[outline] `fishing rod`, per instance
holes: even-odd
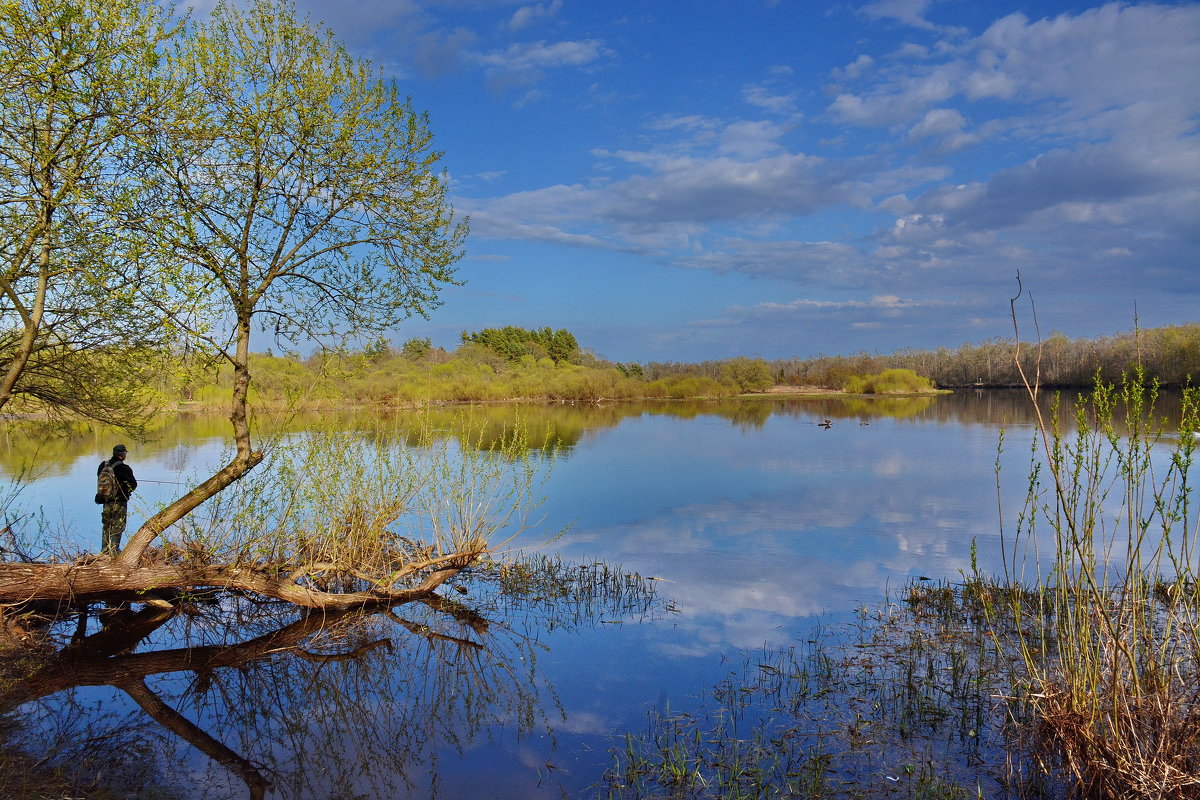
[[[164,484],[181,485],[191,485],[187,482],[154,480],[138,478],[137,480],[139,484],[144,483]]]

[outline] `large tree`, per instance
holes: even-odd
[[[115,223],[139,188],[132,174],[134,135],[160,116],[165,98],[159,93],[159,47],[171,33],[165,16],[151,0],[18,0],[0,5],[0,410],[19,398],[24,409],[70,413],[125,426],[137,423],[151,354],[164,337],[165,329],[133,311],[133,287],[152,283],[130,246],[137,241],[119,235]]]
[[[176,80],[195,105],[182,104],[178,123],[146,143],[148,157],[159,171],[163,213],[146,228],[165,270],[177,270],[176,283],[186,293],[224,310],[223,318],[204,325],[162,306],[179,328],[233,367],[231,418],[237,451],[232,461],[203,484],[145,522],[118,558],[132,566],[161,532],[254,467],[263,456],[253,448],[247,413],[250,343],[257,324],[291,340],[334,334],[378,332],[436,305],[439,286],[451,281],[466,227],[453,221],[426,121],[374,68],[352,58],[323,26],[297,19],[291,4],[257,0],[247,8],[219,2],[210,19],[181,40],[173,61]]]
[[[163,586],[228,586],[311,606],[336,607],[374,601],[389,602],[427,592],[485,551],[489,521],[467,516],[464,527],[435,542],[434,550],[388,533],[389,523],[410,510],[381,490],[364,503],[362,496],[329,499],[348,503],[321,530],[322,553],[345,552],[332,545],[376,534],[375,573],[312,556],[312,549],[283,544],[268,561],[219,562],[210,551],[165,563],[148,550],[162,533],[243,477],[264,458],[252,443],[247,404],[251,337],[265,328],[286,339],[378,332],[437,305],[439,288],[451,281],[466,227],[454,221],[425,119],[373,68],[350,57],[325,27],[297,19],[291,5],[257,0],[245,9],[225,2],[176,41],[169,59],[170,104],[157,124],[136,130],[140,167],[153,174],[138,202],[127,206],[125,230],[158,280],[137,287],[137,303],[155,310],[173,331],[232,367],[231,423],[236,450],[229,463],[145,522],[116,557],[81,565],[6,565],[0,572],[0,598],[96,597],[112,591],[136,592]],[[354,584],[351,592],[329,592],[330,582],[343,578]],[[303,519],[293,527],[298,537],[311,532]]]

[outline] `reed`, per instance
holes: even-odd
[[[1195,509],[1191,501],[1200,394],[1196,388],[1184,388],[1179,421],[1168,421],[1156,412],[1157,386],[1137,370],[1116,385],[1101,382],[1073,408],[1074,431],[1064,433],[1059,403],[1039,422],[1025,502],[1006,550],[1006,583],[1011,585],[1033,569],[1035,592],[1011,594],[989,612],[1014,620],[1020,676],[1015,688],[1034,713],[1027,733],[1044,763],[1071,776],[1071,794],[1081,798],[1193,798],[1200,794],[1200,648]]]

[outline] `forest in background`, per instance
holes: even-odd
[[[862,392],[862,378],[892,370],[910,370],[942,388],[1019,386],[1014,340],[1001,338],[935,350],[900,349],[890,354],[867,353],[772,360],[744,357],[698,362],[614,362],[583,348],[569,331],[509,326],[462,333],[460,346],[451,351],[433,345],[429,339],[413,338],[396,347],[381,337],[359,349],[323,350],[306,357],[294,352],[251,354],[256,381],[251,400],[260,404],[313,406],[344,402],[403,406],[432,402],[466,402],[516,400],[575,402],[642,398],[676,399],[762,393],[781,386]],[[1021,342],[1022,362],[1031,377],[1037,372],[1044,387],[1085,388],[1099,378],[1114,382],[1140,363],[1147,375],[1168,386],[1186,385],[1200,365],[1200,322],[1141,330],[1093,339],[1073,339],[1056,332],[1039,342]],[[172,378],[164,376],[161,390],[164,402],[203,406],[223,404],[231,384],[231,371],[193,367]]]

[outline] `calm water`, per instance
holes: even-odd
[[[541,530],[516,543],[584,565],[602,561],[655,579],[659,600],[640,610],[601,605],[572,613],[536,603],[516,609],[493,605],[485,587],[471,587],[462,602],[482,608],[491,625],[483,635],[462,629],[454,635],[483,643],[483,649],[424,637],[382,617],[350,629],[341,641],[316,640],[307,649],[318,654],[370,645],[364,657],[354,662],[259,655],[235,667],[201,670],[182,657],[145,678],[145,685],[238,757],[273,770],[277,796],[322,798],[368,796],[548,798],[585,795],[626,733],[645,730],[647,710],[696,708],[745,652],[795,641],[893,595],[913,577],[956,580],[969,567],[973,541],[983,571],[1001,570],[998,504],[1011,521],[1023,495],[1033,425],[1020,393],[965,393],[921,400],[769,399],[734,402],[574,408],[492,408],[446,412],[447,431],[462,412],[490,430],[500,430],[517,415],[563,445],[548,483]],[[29,746],[51,752],[71,737],[124,742],[120,750],[140,754],[112,779],[155,783],[166,796],[246,797],[235,757],[214,761],[154,723],[122,690],[96,687],[59,692],[21,706]],[[66,551],[95,547],[99,539],[98,508],[91,503],[96,465],[112,443],[89,434],[34,453],[10,436],[0,464],[9,477],[33,464],[32,481],[7,515],[40,512],[49,538]],[[182,481],[222,459],[221,420],[179,420],[142,445],[129,442],[133,468],[144,483],[131,510],[131,528]],[[160,645],[244,642],[294,622],[298,616],[285,608],[260,615],[238,630],[212,629],[201,619],[173,621],[158,633]],[[396,612],[406,622],[445,630],[444,614],[406,607]],[[1006,428],[999,501],[996,484],[997,442]],[[404,430],[402,415],[385,422]]]

